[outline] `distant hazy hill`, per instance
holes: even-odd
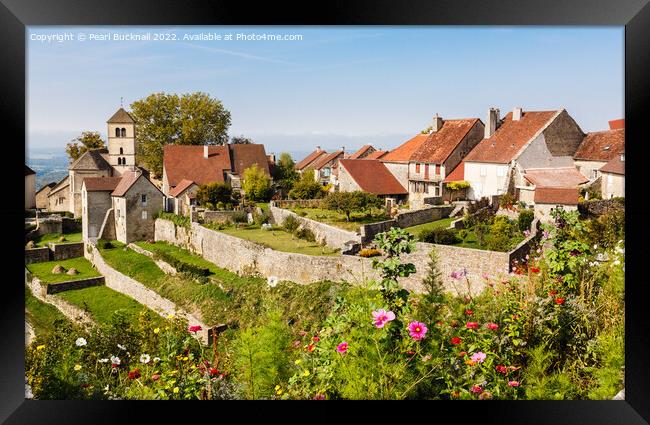
[[[34,149],[27,152],[27,165],[36,172],[36,190],[51,182],[58,182],[68,174],[68,158],[64,151],[51,149]]]

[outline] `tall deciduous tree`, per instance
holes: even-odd
[[[252,144],[253,142],[254,141],[250,138],[240,135],[241,136],[236,136],[231,138],[231,144]]]
[[[211,98],[208,94],[196,92],[179,95],[175,94],[159,93],[152,94],[131,104],[132,115],[136,122],[138,157],[138,162],[146,167],[157,176],[162,176],[163,148],[165,144],[197,145],[209,144],[216,145],[225,144],[228,140],[227,131],[231,121],[230,113],[218,99]]]
[[[255,163],[252,166],[244,170],[242,178],[243,182],[242,187],[248,200],[255,201],[268,201],[271,197],[272,194],[271,181],[270,177],[265,174]]]
[[[283,152],[280,156],[275,168],[277,173],[274,177],[278,187],[287,191],[291,189],[300,176],[295,169],[295,164],[289,153]]]
[[[292,199],[318,199],[323,197],[326,193],[324,188],[320,183],[315,180],[314,170],[306,170],[301,176],[299,180],[294,183],[289,193],[289,197]]]
[[[104,140],[101,139],[99,132],[83,131],[82,134],[74,139],[66,145],[66,152],[72,162],[77,159],[87,151],[95,149],[102,149],[106,147]]]

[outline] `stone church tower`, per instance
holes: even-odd
[[[126,170],[132,170],[136,163],[136,155],[135,122],[128,112],[121,107],[107,122],[108,126],[108,162],[113,168],[115,176],[121,176]]]

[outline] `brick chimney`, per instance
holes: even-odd
[[[208,149],[208,145],[204,145],[203,154],[204,158],[206,158],[206,160],[209,156]]]
[[[490,108],[488,111],[487,118],[485,126],[485,130],[484,137],[489,138],[496,131],[500,117],[500,112],[498,108]]]
[[[440,130],[442,128],[443,124],[443,119],[436,113],[437,114],[433,117],[432,128],[432,132],[436,132]]]
[[[619,129],[624,129],[625,127],[624,119],[618,119],[616,120],[610,120],[609,123],[608,121],[610,130]]]
[[[520,107],[515,107],[513,110],[512,120],[514,121],[518,121],[521,120],[522,116],[522,108]]]

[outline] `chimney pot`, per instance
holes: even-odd
[[[436,114],[433,118],[432,128],[432,132],[436,132],[440,130],[442,128],[443,124],[443,119],[436,112]]]
[[[341,151],[345,152],[345,146],[341,146]]]
[[[208,151],[208,145],[204,145],[203,155],[206,160],[209,156]]]
[[[500,112],[498,108],[490,108],[488,111],[485,127],[484,137],[489,138],[496,130],[498,125]]]
[[[319,151],[321,150],[321,146],[316,146],[316,150]]]
[[[519,121],[522,117],[522,108],[520,107],[515,107],[513,110],[512,120],[515,121]]]

